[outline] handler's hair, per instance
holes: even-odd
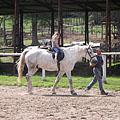
[[[98,51],[100,50],[101,51],[100,47],[95,50]]]

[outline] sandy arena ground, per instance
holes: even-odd
[[[33,88],[34,95],[30,95],[25,91],[27,91],[27,87],[21,86],[23,87],[7,86],[0,86],[0,120],[120,120],[120,91],[107,91],[111,95],[107,96],[102,96],[99,94],[99,90],[95,89],[90,89],[92,90],[86,93],[84,90],[79,89],[75,89],[78,94],[77,96],[71,96],[71,95],[68,88],[61,88],[57,89],[57,95],[52,95],[51,92],[51,88],[43,88],[39,87]]]

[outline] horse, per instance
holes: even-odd
[[[52,54],[45,49],[41,49],[37,47],[29,47],[31,48],[26,48],[21,54],[21,55],[17,64],[18,74],[18,81],[21,82],[22,80],[22,71],[23,73],[25,62],[26,64],[28,69],[28,73],[26,75],[28,89],[28,93],[30,94],[34,94],[32,92],[32,83],[30,79],[33,75],[37,72],[38,68],[41,68],[48,71],[58,71],[57,62],[56,60],[52,58]],[[86,45],[82,46],[76,45],[71,47],[66,47],[60,48],[64,51],[64,55],[65,55],[62,61],[60,61],[60,69],[57,76],[54,84],[52,90],[52,94],[56,94],[55,88],[56,90],[56,85],[57,85],[60,79],[63,75],[65,72],[68,79],[70,86],[70,91],[72,95],[77,95],[77,94],[74,89],[72,83],[71,72],[73,69],[75,65],[75,63],[79,61],[80,59],[80,58],[84,57],[90,61],[91,63],[93,59],[97,61],[97,59],[93,50],[90,46]]]

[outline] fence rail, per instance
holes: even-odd
[[[0,57],[5,57],[9,56],[13,57],[17,57],[21,55],[21,53],[0,53]]]
[[[0,53],[0,57],[10,57],[8,56],[13,57],[18,57],[22,54],[20,53]],[[45,71],[46,70],[42,69],[42,79],[45,80]]]
[[[106,53],[101,53],[101,54],[103,58],[104,63],[103,66],[103,81],[106,82],[106,56],[109,55],[120,55],[120,52],[104,52]],[[9,56],[13,57],[17,57],[21,55],[21,53],[0,53],[0,57],[5,57]],[[43,68],[42,71],[43,80],[45,80],[45,71]]]

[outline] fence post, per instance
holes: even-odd
[[[42,69],[42,76],[43,82],[45,79],[45,71],[46,70]]]
[[[107,83],[106,78],[106,55],[102,55],[103,63],[103,68],[102,66],[103,71],[103,75],[102,79],[104,83]]]

